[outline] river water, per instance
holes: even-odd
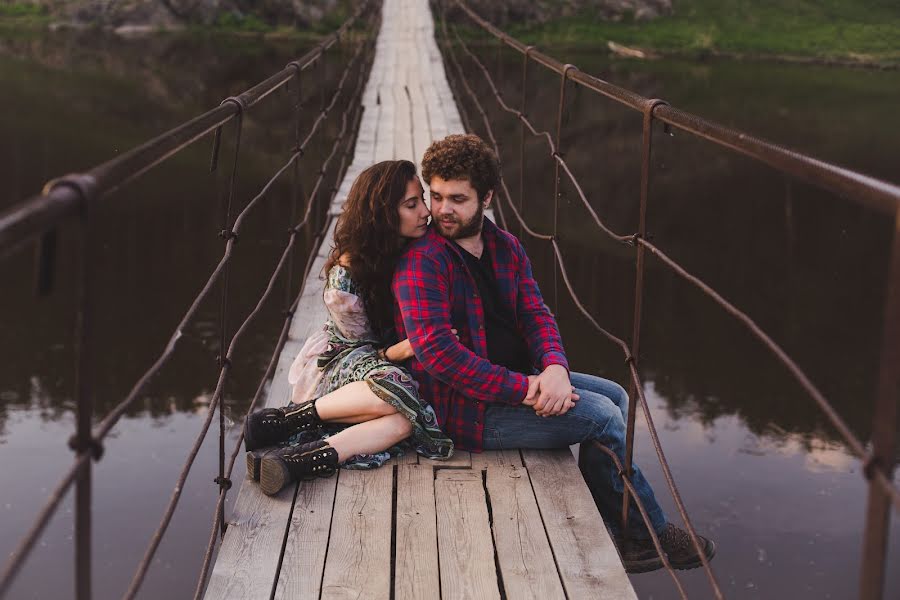
[[[850,598],[856,593],[866,488],[857,463],[790,376],[746,331],[695,290],[651,260],[647,267],[640,363],[651,411],[682,494],[697,529],[715,538],[720,550],[713,564],[728,598]],[[796,359],[863,440],[870,430],[878,363],[891,221],[884,215],[783,177],[679,133],[658,131],[648,224],[655,243],[750,314]],[[52,176],[88,168],[202,112],[277,70],[306,49],[301,43],[239,39],[163,37],[131,41],[91,33],[8,39],[0,43],[0,209],[36,192]],[[91,216],[95,233],[91,257],[96,281],[94,382],[98,414],[115,405],[156,357],[187,306],[222,254],[220,205],[232,148],[227,129],[218,172],[208,174],[209,140],[106,198]],[[769,64],[610,61],[595,52],[549,49],[582,69],[677,106],[895,183],[900,139],[896,110],[900,73]],[[72,458],[66,443],[73,430],[76,229],[63,227],[53,291],[43,296],[35,292],[33,247],[23,248],[1,260],[0,331],[0,556],[7,556]],[[204,419],[217,372],[219,300],[216,292],[188,329],[173,359],[115,430],[94,473],[95,597],[118,598],[124,591],[168,500],[185,456]],[[637,216],[640,117],[588,92],[570,90],[562,143],[567,159],[598,213],[619,233],[633,232]],[[574,288],[601,324],[627,340],[631,330],[634,266],[631,251],[603,239],[571,188],[563,184],[558,232]],[[174,520],[155,558],[141,597],[186,596],[195,586],[216,495],[217,441],[213,431],[198,456]],[[290,217],[289,186],[283,185],[253,214],[237,247],[228,309],[231,332],[256,301],[283,246]],[[624,381],[623,357],[579,314],[554,276],[552,258],[542,241],[525,240],[548,304],[556,311],[573,367]],[[281,94],[245,122],[235,205],[242,206],[281,162],[292,143],[288,94]],[[50,525],[10,595],[14,598],[70,598],[72,586],[72,506],[70,498]],[[240,350],[225,399],[229,447],[274,345],[286,291],[283,284]],[[523,204],[532,226],[549,232],[553,221],[553,170],[539,139],[527,144]],[[528,110],[541,127],[554,132],[558,79],[533,70]],[[518,123],[491,108],[508,184],[519,201]],[[640,416],[635,454],[673,520],[678,520]],[[519,60],[485,49],[508,98],[518,100]],[[632,577],[641,598],[674,597],[668,574],[658,573]],[[887,598],[900,595],[900,525],[893,521]],[[709,594],[702,571],[681,575],[693,598]],[[468,71],[475,86],[488,99],[478,71]],[[317,106],[318,96],[307,90],[304,105]],[[311,159],[300,175],[307,183],[313,175]]]

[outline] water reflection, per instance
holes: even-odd
[[[641,365],[653,413],[685,500],[698,527],[715,535],[721,549],[715,565],[730,598],[845,598],[854,594],[865,490],[857,468],[816,409],[787,374],[741,327],[685,283],[650,260],[647,267]],[[718,153],[684,135],[669,137],[657,131],[649,218],[653,241],[746,310],[796,358],[861,437],[870,431],[890,227],[884,216],[784,178],[733,155]],[[297,44],[168,37],[129,41],[75,33],[72,37],[3,40],[0,52],[0,173],[5,183],[0,208],[35,192],[49,177],[95,164],[205,110],[278,69],[305,49]],[[205,142],[105,200],[92,217],[97,234],[91,255],[97,283],[95,319],[97,413],[102,414],[120,400],[157,354],[222,253],[219,210],[224,188],[221,174],[207,175],[210,144]],[[896,179],[896,95],[900,74],[752,64],[613,63],[560,50],[559,56],[641,92],[889,180]],[[0,281],[11,282],[0,297],[0,456],[18,466],[0,476],[3,499],[0,557],[7,554],[72,456],[65,444],[71,432],[75,279],[74,229],[63,227],[54,292],[42,298],[33,293],[34,258],[30,247],[0,263]],[[118,428],[97,471],[97,597],[118,597],[125,588],[207,407],[217,373],[219,297],[214,293],[185,333],[174,359]],[[611,227],[624,233],[635,230],[639,175],[639,116],[583,91],[570,93],[562,147],[593,205]],[[597,231],[569,185],[563,184],[559,231],[570,274],[582,300],[603,325],[627,340],[631,330],[634,268],[630,249],[610,243]],[[145,589],[146,598],[193,589],[215,497],[216,442],[209,436]],[[231,330],[256,302],[286,238],[291,188],[279,185],[247,222],[232,270]],[[620,351],[595,334],[553,280],[552,256],[544,244],[525,240],[546,296],[557,312],[574,368],[626,380]],[[246,120],[237,198],[246,203],[292,145],[287,93]],[[225,400],[231,439],[272,349],[281,318],[283,287],[242,348]],[[71,568],[47,575],[44,564],[71,564],[71,517],[64,512],[53,523],[15,591],[17,597],[57,597],[71,589]],[[554,172],[540,141],[526,146],[525,207],[534,226],[549,232],[553,219]],[[554,132],[558,79],[533,70],[528,112],[542,128]],[[520,192],[517,122],[493,111],[507,181],[515,194]],[[667,574],[635,577],[640,597],[671,597]],[[506,98],[516,98],[520,64],[515,57],[500,55]],[[663,481],[641,425],[637,459],[655,483]],[[682,575],[699,597],[706,588],[701,572]],[[887,598],[900,591],[900,573],[892,569]],[[309,189],[317,146],[301,173]],[[303,92],[307,104],[317,105],[314,87]],[[665,509],[676,514],[667,493],[659,491]],[[486,99],[487,91],[475,72],[472,80]],[[231,135],[221,154],[229,158]]]
[[[889,216],[781,176],[773,170],[682,133],[667,135],[661,126],[656,128],[648,225],[654,243],[749,314],[800,363],[862,438],[868,435],[878,366],[887,264],[893,224]],[[895,164],[882,148],[900,148],[900,140],[881,124],[895,120],[890,91],[900,89],[900,74],[817,69],[772,65],[714,63],[698,67],[676,63],[612,63],[587,55],[565,56],[591,72],[642,93],[776,139],[886,179],[896,178]],[[648,261],[642,339],[642,372],[666,395],[670,411],[708,422],[724,414],[740,414],[753,432],[777,434],[771,423],[789,432],[832,437],[818,410],[781,367],[732,318],[652,258]],[[568,91],[560,147],[595,210],[614,231],[626,235],[636,230],[639,189],[641,115],[574,85]],[[634,277],[633,251],[604,237],[563,173],[558,229],[570,276],[590,311],[617,336],[630,339]],[[554,168],[543,139],[527,138],[524,180],[519,169],[520,126],[515,118],[498,110],[479,71],[471,70],[471,81],[486,103],[501,149],[504,174],[517,203],[521,201],[532,225],[547,234],[554,222]],[[570,302],[560,279],[554,290],[554,258],[544,242],[525,239],[546,291],[569,335],[566,339],[571,354],[592,356],[585,367],[622,363],[617,348],[605,355],[604,344]],[[527,102],[528,114],[540,129],[555,132],[560,78],[532,64]],[[508,102],[518,105],[521,59],[504,53],[498,70],[495,48],[481,49],[488,64],[501,75],[501,88]],[[766,73],[767,86],[753,97],[740,81]],[[846,84],[835,88],[814,109],[806,103],[826,82]],[[806,118],[772,124],[772,113],[797,114],[802,106]],[[826,135],[809,123],[832,122],[827,143],[810,144]],[[872,121],[862,129],[860,112]],[[859,102],[865,110],[847,114]]]
[[[309,48],[296,42],[264,43],[258,40],[166,36],[128,41],[96,34],[3,40],[0,46],[0,178],[7,183],[0,194],[0,209],[37,192],[49,177],[93,166],[205,111],[278,70]],[[93,400],[98,419],[117,404],[156,358],[222,255],[222,211],[233,150],[234,124],[225,127],[218,171],[209,174],[211,136],[103,199],[90,214],[92,236],[88,262],[94,279],[91,336],[94,351]],[[6,465],[15,458],[17,468],[0,474],[4,517],[0,531],[0,555],[7,556],[36,515],[37,510],[73,458],[66,444],[73,430],[75,363],[73,344],[78,279],[77,228],[68,223],[59,230],[59,252],[52,293],[39,297],[34,288],[34,248],[27,246],[0,261],[0,281],[7,282],[0,300],[0,455]],[[97,466],[94,491],[95,597],[112,598],[122,595],[169,498],[181,467],[205,416],[218,375],[220,296],[216,287],[182,334],[173,357],[110,435],[103,460]],[[299,219],[302,202],[334,140],[355,70],[333,114],[300,162],[299,189],[293,189],[290,171],[245,220],[231,265],[227,328],[231,335],[257,303],[288,239],[287,228]],[[211,480],[217,469],[218,442],[214,427],[203,445],[173,521],[142,591],[143,597],[182,596],[195,587],[217,491]],[[296,289],[313,234],[324,218],[321,199],[313,221],[297,238],[290,294],[283,276],[260,315],[239,343],[223,400],[229,451],[237,439],[238,427],[271,356],[283,319],[282,310]],[[245,116],[235,195],[236,214],[286,159],[295,143],[292,119],[295,87],[275,93]],[[49,526],[13,590],[13,597],[64,597],[72,587],[70,567],[48,575],[46,565],[72,565],[72,506],[67,503]],[[319,87],[304,86],[299,128],[305,135],[319,111]],[[353,49],[336,48],[326,63],[322,87],[329,93],[336,88],[341,66]],[[334,181],[338,161],[333,161],[325,181]],[[239,460],[233,479],[243,479]]]
[[[651,257],[646,265],[640,360],[645,389],[670,464],[695,525],[715,537],[721,549],[714,565],[728,598],[849,598],[856,594],[867,486],[858,467],[818,408],[782,366],[736,320]],[[680,133],[656,127],[647,225],[652,242],[751,316],[803,368],[859,437],[866,440],[872,427],[893,217],[781,176],[773,170]],[[896,182],[897,120],[893,104],[900,87],[900,74],[744,63],[613,62],[560,48],[547,52],[627,88],[875,176]],[[614,232],[628,235],[637,229],[640,170],[641,115],[574,85],[568,88],[560,149],[594,209]],[[611,241],[600,231],[563,173],[557,231],[570,278],[582,302],[603,327],[625,340],[631,339],[635,275],[633,249]],[[556,174],[546,143],[530,136],[520,156],[521,127],[514,116],[501,112],[480,71],[467,62],[468,79],[483,102],[500,146],[505,179],[534,230],[553,234]],[[573,368],[628,381],[621,350],[595,331],[570,300],[547,243],[522,235],[546,299],[556,311]],[[526,112],[538,129],[555,134],[560,77],[531,63]],[[507,103],[520,106],[521,56],[498,51],[492,42],[477,51],[496,75]],[[678,519],[644,426],[639,425],[636,458],[655,485],[668,515]],[[667,573],[632,578],[640,597],[670,598],[674,592]],[[900,593],[900,570],[894,568],[900,545],[900,526],[893,520],[886,598]],[[703,597],[710,590],[702,572],[683,574],[689,594]],[[478,111],[466,103],[472,123],[482,132]],[[508,211],[512,232],[522,232]]]

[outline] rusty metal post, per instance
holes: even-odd
[[[302,71],[297,66],[296,71],[294,94],[292,98],[293,107],[292,114],[294,130],[292,154],[299,152],[301,140],[300,123],[300,115],[302,99],[301,75]],[[289,235],[296,235],[294,228],[298,212],[298,206],[302,193],[302,186],[300,168],[300,156],[293,163],[291,194],[291,210]],[[285,289],[285,311],[289,311],[293,300],[293,271],[297,250],[296,245],[289,255],[287,266],[287,279]]]
[[[232,229],[231,212],[233,204],[236,173],[241,143],[243,119],[245,106],[239,99],[233,97],[226,99],[223,103],[231,102],[237,106],[239,110],[236,116],[235,127],[235,144],[226,197],[222,207],[222,228],[219,234],[225,243],[236,236]],[[218,362],[220,369],[230,368],[226,354],[230,340],[228,333],[228,297],[230,276],[230,262],[224,266],[220,299],[220,317],[219,340],[220,344]],[[219,452],[218,461],[219,465],[218,474],[214,481],[219,486],[220,490],[228,490],[231,486],[231,482],[225,473],[225,389],[226,379],[221,390],[221,399],[218,406],[219,416]],[[220,535],[224,537],[227,527],[223,510],[219,517],[219,527]]]
[[[530,53],[534,48],[534,46],[527,46],[523,57],[521,87],[520,118],[520,129],[519,196],[519,212],[523,214],[524,206],[525,185],[524,181],[525,163],[525,152],[526,130],[524,119],[526,115],[527,99],[528,65],[530,58]],[[523,237],[524,231],[522,223],[519,223],[519,237]]]
[[[92,434],[93,402],[91,387],[92,355],[89,334],[91,319],[92,270],[90,263],[90,228],[87,209],[83,210],[80,236],[81,254],[79,269],[81,277],[78,302],[79,310],[76,323],[76,357],[77,362],[76,381],[77,430],[71,444],[77,453],[91,452],[94,444]],[[89,600],[92,596],[91,557],[92,549],[92,463],[89,459],[84,464],[76,480],[75,508],[76,584],[76,599]]]
[[[653,111],[658,105],[667,103],[660,100],[648,100],[643,113],[641,160],[641,173],[638,230],[634,237],[646,238],[646,215],[649,193],[650,168],[652,141]],[[634,306],[633,317],[633,326],[630,353],[625,362],[633,362],[637,365],[640,343],[645,253],[644,245],[635,243],[636,248]],[[629,387],[629,402],[626,429],[626,452],[624,464],[624,472],[629,478],[632,474],[635,423],[638,395],[635,382],[632,377]],[[622,517],[622,533],[628,533],[627,523],[630,505],[630,494],[626,488],[623,492]]]
[[[874,478],[875,472],[880,470],[891,482],[896,460],[898,405],[900,398],[900,209],[895,212],[891,256],[888,270],[880,370],[872,433],[873,460],[865,465],[864,473],[869,481],[868,505],[862,552],[860,591],[860,600],[881,600],[883,592],[891,511],[891,500],[889,495]]]
[[[47,296],[52,292],[56,267],[58,239],[58,232],[56,226],[43,233],[37,247],[35,266],[35,271],[36,293],[40,296]]]
[[[566,84],[568,80],[569,70],[578,70],[573,64],[566,64],[563,69],[560,84],[560,89],[557,116],[557,122],[554,157],[554,194],[553,239],[558,239],[558,225],[560,190],[560,166],[558,158],[562,158],[561,145],[561,136],[566,96]],[[553,264],[553,310],[558,313],[558,265],[554,259]]]
[[[320,103],[320,114],[325,112],[326,105],[326,91],[325,89],[327,78],[326,51],[324,49],[319,59],[319,81]],[[316,196],[309,199],[310,202],[315,202],[313,209],[314,215],[311,221],[314,221],[314,232],[319,232],[324,223],[325,215],[322,215],[319,204],[323,195],[317,192]],[[320,163],[323,162],[327,154],[327,142],[325,136],[325,127],[319,136],[319,141],[318,146],[320,150]]]

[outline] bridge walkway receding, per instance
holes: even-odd
[[[570,451],[511,451],[476,454],[457,452],[451,460],[440,462],[408,456],[373,471],[341,471],[334,477],[291,486],[275,497],[265,497],[251,480],[242,483],[205,593],[207,599],[269,598],[274,587],[276,599],[391,598],[414,600],[472,598],[607,598],[611,600],[636,597]],[[322,296],[324,282],[319,277],[332,241],[334,220],[354,178],[367,166],[380,160],[406,158],[419,162],[430,141],[464,131],[434,37],[433,17],[425,0],[386,0],[372,70],[363,95],[364,110],[353,158],[331,209],[332,223],[315,260],[265,401],[267,406],[282,406],[291,399],[287,371],[307,336],[321,327],[326,317]]]

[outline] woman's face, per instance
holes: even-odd
[[[408,182],[404,196],[398,204],[399,230],[401,236],[407,238],[417,238],[423,236],[427,230],[429,210],[424,201],[424,190],[417,177]]]

